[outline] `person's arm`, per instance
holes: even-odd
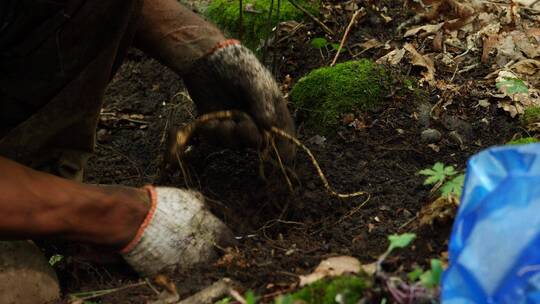
[[[142,189],[114,186],[100,186],[77,183],[48,174],[36,171],[5,158],[0,157],[0,240],[29,239],[58,239],[79,241],[103,245],[119,251],[128,263],[142,275],[153,275],[166,269],[177,267],[187,269],[198,263],[207,263],[216,257],[215,245],[229,245],[233,239],[229,229],[206,209],[202,195],[192,191],[182,189],[148,186]]]
[[[120,249],[127,245],[134,237],[139,227],[148,213],[150,199],[146,190],[126,187],[100,186],[81,184],[44,173],[36,171],[5,158],[0,157],[0,239],[32,239],[41,238],[62,239],[87,242],[107,246],[116,249]]]
[[[272,75],[249,49],[236,40],[227,39],[216,27],[179,4],[177,0],[144,0],[140,21],[134,45],[174,70],[182,77],[189,93],[196,105],[199,114],[225,110],[239,110],[249,115],[250,119],[213,122],[204,126],[203,137],[212,142],[225,146],[234,147],[245,146],[259,148],[264,142],[261,134],[275,126],[294,136],[295,130],[294,123],[278,85]],[[289,141],[277,139],[276,144],[283,160],[291,160],[295,154],[295,147]],[[172,155],[166,155],[166,159],[176,160],[174,146],[168,148]]]
[[[215,46],[226,39],[221,31],[211,24],[176,1],[178,0],[144,0],[141,15],[137,32],[135,39],[135,46],[173,70],[180,75],[184,76],[192,66],[194,62],[210,52]]]

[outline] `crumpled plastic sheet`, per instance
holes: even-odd
[[[442,303],[447,304],[478,303],[540,303],[540,143],[526,145],[493,147],[474,155],[468,162],[464,187],[460,205],[454,224],[449,245],[449,266],[442,278]]]

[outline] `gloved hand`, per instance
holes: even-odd
[[[147,187],[152,201],[150,211],[137,232],[135,237],[121,252],[125,260],[140,274],[144,276],[151,276],[163,271],[177,268],[186,269],[196,264],[207,263],[216,257],[216,245],[224,246],[233,242],[233,238],[229,229],[218,219],[205,209],[202,195],[196,192],[182,189],[163,187]]]
[[[261,147],[261,132],[272,126],[280,128],[294,136],[294,124],[278,86],[271,74],[258,60],[254,54],[235,40],[226,40],[222,33],[214,26],[179,4],[177,0],[144,1],[136,38],[135,45],[174,70],[183,78],[189,92],[198,109],[199,114],[224,110],[238,110],[246,112],[253,120],[229,121],[207,124],[203,137],[215,143],[231,147],[240,147],[244,146]],[[285,141],[276,141],[281,155],[285,160],[293,158],[295,150],[293,145]],[[165,158],[176,159],[174,153]]]
[[[237,121],[217,121],[210,123],[203,128],[203,136],[212,142],[229,147],[260,147],[262,143],[262,131],[269,130],[271,126],[276,126],[293,135],[295,131],[294,124],[278,85],[269,71],[263,66],[252,52],[235,40],[225,40],[217,45],[206,55],[194,62],[191,69],[185,74],[184,81],[189,93],[195,103],[200,114],[224,110],[239,110],[248,114],[252,119],[245,119]],[[278,140],[276,142],[282,158],[286,160],[291,159],[295,153],[294,147],[290,142]]]

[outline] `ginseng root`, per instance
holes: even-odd
[[[190,140],[199,128],[210,121],[219,120],[244,119],[249,117],[246,113],[239,111],[218,111],[201,115],[193,122],[178,130],[175,136],[175,141],[170,152],[171,158],[179,162],[180,168],[184,168],[182,161],[182,156]],[[265,134],[271,145],[267,145],[271,148],[274,148],[274,151],[277,155],[278,162],[284,175],[290,189],[292,189],[292,184],[288,176],[275,145],[274,141],[277,136],[291,142],[295,145],[303,150],[308,156],[325,188],[330,195],[340,198],[350,198],[368,194],[363,191],[345,194],[336,192],[330,185],[318,162],[310,149],[300,142],[297,138],[281,129],[273,126]],[[261,155],[268,155],[267,151],[263,151]]]

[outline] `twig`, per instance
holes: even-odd
[[[276,32],[274,40],[274,47],[276,47],[277,43],[278,40],[279,42],[280,27],[281,21],[281,8],[282,0],[277,0],[277,5],[276,20],[277,18]],[[272,56],[272,74],[277,77],[277,53],[275,49],[274,50]]]
[[[288,175],[284,165],[281,158],[279,151],[276,146],[274,138],[271,138],[270,141],[273,149],[276,155],[278,161],[279,167],[280,167],[285,178],[288,186],[291,193],[294,193],[294,191],[292,183]]]
[[[243,34],[243,0],[239,0],[239,40],[242,40]]]
[[[304,8],[298,4],[293,0],[289,0],[290,3],[295,7],[300,10],[309,17],[321,26],[324,31],[328,34],[332,36],[336,35],[335,34],[332,30],[325,25],[325,24],[312,14]]]
[[[265,39],[263,47],[263,51],[262,62],[266,65],[266,61],[268,49],[269,40],[272,33],[272,17],[274,5],[274,0],[270,0],[270,5],[268,18],[267,31],[268,31]]]
[[[334,58],[330,66],[334,66],[336,63],[338,59],[342,49],[347,39],[352,26],[360,13],[364,12],[365,15],[365,11],[362,7],[362,9],[357,10],[353,15],[341,40],[340,45]]]
[[[142,282],[136,283],[116,288],[84,292],[72,293],[68,295],[72,300],[83,300],[83,301],[92,299],[108,295],[117,292],[132,288],[139,287],[148,284],[144,281]]]
[[[233,281],[227,278],[225,278],[216,282],[202,290],[191,296],[177,303],[178,304],[200,304],[213,303],[230,292],[234,285]]]

